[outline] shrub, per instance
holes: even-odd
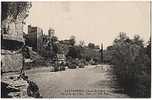
[[[150,70],[151,65],[150,59],[146,52],[147,49],[144,48],[143,42],[137,34],[134,38],[135,39],[131,39],[124,33],[120,33],[119,37],[115,39],[113,44],[110,49],[111,53],[110,53],[112,57],[111,62],[114,66],[114,73],[118,78],[118,80],[121,86],[128,90],[128,94],[132,97],[150,97],[150,92],[151,84],[150,86],[151,80],[151,72],[149,72]],[[149,48],[148,49],[149,51]]]

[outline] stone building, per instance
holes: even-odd
[[[1,52],[2,57],[1,66],[2,64],[1,70],[2,72],[19,71],[22,67],[23,57],[21,52],[19,52],[22,48],[24,46],[23,31],[24,23],[25,18],[29,15],[27,13],[31,5],[29,2],[2,2],[1,5],[2,10],[1,21],[1,41],[2,39]]]
[[[40,54],[41,54],[41,52],[43,48],[43,30],[41,28],[32,26],[30,25],[28,25],[28,36],[27,34],[28,40],[28,45],[32,47],[32,49]]]
[[[55,34],[55,30],[53,28],[49,28],[48,33],[48,35],[51,39]]]

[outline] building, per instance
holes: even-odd
[[[55,34],[55,30],[51,28],[50,27],[48,31],[48,35],[51,39]]]
[[[28,45],[32,47],[33,50],[41,54],[41,52],[43,48],[43,30],[41,28],[32,26],[30,25],[28,25],[28,36],[27,34],[28,41]]]

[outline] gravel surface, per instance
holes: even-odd
[[[26,73],[32,81],[34,81],[39,87],[41,96],[45,98],[67,98],[65,97],[72,98],[89,98],[87,97],[94,98],[124,98],[128,97],[127,95],[122,93],[117,92],[115,91],[119,91],[123,90],[117,85],[116,81],[114,81],[110,70],[111,70],[110,65],[88,65],[90,66],[85,66],[85,68],[69,69],[64,70],[66,71],[51,72],[49,71],[49,67],[38,68],[26,71]]]

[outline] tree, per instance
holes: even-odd
[[[55,42],[59,40],[58,39],[56,36],[52,36],[51,40],[53,41],[51,42]]]
[[[151,57],[151,36],[150,39],[148,42],[148,44],[146,48],[146,52],[150,59]]]
[[[126,34],[125,32],[120,32],[118,37],[114,40],[113,44],[116,45],[114,44],[125,42],[123,41],[129,42],[129,38]]]
[[[83,47],[85,44],[86,43],[82,40],[83,41],[79,41],[79,46]]]
[[[140,36],[136,35],[135,35],[133,39],[131,39],[123,32],[121,32],[117,38],[114,41],[112,46],[107,49],[110,51],[109,54],[111,53],[112,59],[110,58],[114,66],[113,71],[114,73],[117,77],[120,84],[126,89],[127,89],[129,95],[135,97],[150,97],[150,70],[150,59],[145,52],[145,50],[142,39],[140,39]]]
[[[71,46],[73,47],[69,47],[69,51],[66,56],[69,57],[75,58],[79,58],[80,60],[81,56],[81,51],[80,47],[76,46]]]
[[[9,15],[10,16],[14,19],[16,19],[18,15],[22,12],[26,12],[30,9],[28,8],[32,8],[30,7],[32,6],[30,2],[2,2],[2,20],[6,19]],[[25,17],[29,16],[28,15],[27,13]]]
[[[93,43],[89,43],[88,46],[89,48],[94,49],[95,48],[95,44]]]
[[[53,51],[56,55],[57,54],[59,50],[58,44],[56,43],[52,43]]]
[[[99,45],[95,45],[95,49],[100,49],[100,46]]]
[[[141,37],[139,35],[135,35],[133,41],[134,43],[140,46],[143,46],[143,40],[139,38]]]
[[[25,45],[22,49],[22,53],[24,58],[30,58],[30,52],[28,47],[26,46]]]

